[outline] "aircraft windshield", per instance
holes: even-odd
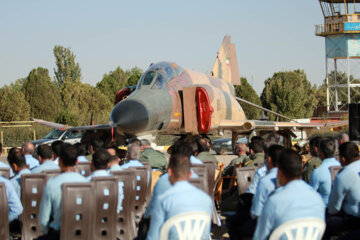
[[[59,139],[60,137],[63,133],[64,132],[56,129],[52,131],[43,138],[48,139]]]

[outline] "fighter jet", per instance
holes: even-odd
[[[240,78],[235,47],[230,36],[225,36],[218,53],[210,75],[183,68],[174,62],[162,62],[151,64],[141,77],[136,87],[132,87],[121,90],[117,96],[118,102],[111,111],[109,123],[101,125],[75,127],[53,123],[38,119],[33,119],[37,122],[59,129],[79,130],[83,131],[109,129],[116,129],[117,138],[135,136],[145,133],[172,134],[216,134],[221,133],[225,130],[231,130],[234,139],[240,134],[248,134],[253,131],[290,131],[296,129],[308,129],[321,127],[324,125],[298,123],[294,121],[286,122],[277,122],[254,120],[248,120],[239,102],[249,104],[282,117],[286,117],[236,97],[234,85],[240,85]]]

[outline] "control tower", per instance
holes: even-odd
[[[327,109],[328,113],[337,112],[344,112],[348,111],[348,103],[360,103],[360,0],[319,0],[324,19],[324,24],[315,25],[315,34],[325,38],[326,54],[326,73],[327,95]]]

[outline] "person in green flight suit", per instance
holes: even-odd
[[[151,167],[152,169],[156,169],[164,172],[165,171],[167,170],[167,162],[165,157],[164,154],[152,148],[151,145],[150,141],[146,139],[142,139],[141,142],[141,147],[143,150],[140,156],[139,161],[142,162],[150,162]]]
[[[265,144],[263,138],[259,136],[255,136],[251,138],[250,147],[250,156],[246,159],[244,161],[242,165],[242,167],[257,167],[264,164],[264,150]]]
[[[305,163],[304,167],[303,178],[308,184],[310,181],[310,177],[312,173],[313,170],[320,166],[322,162],[320,158],[319,157],[319,145],[322,138],[320,136],[316,136],[316,137],[311,138],[309,144],[310,150],[310,154],[313,156]]]
[[[218,169],[218,162],[215,156],[211,154],[210,153],[210,140],[205,137],[201,136],[196,137],[196,141],[198,145],[198,154],[195,156],[202,161],[207,160],[213,161],[216,169]]]
[[[242,164],[245,159],[247,158],[247,154],[246,154],[248,149],[247,145],[244,143],[236,143],[235,148],[235,153],[239,156],[231,161],[228,166],[224,168],[223,172],[223,176],[232,176],[233,172],[233,170],[236,164]]]

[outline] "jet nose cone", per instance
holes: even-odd
[[[134,133],[142,131],[146,128],[148,124],[149,118],[148,112],[145,106],[141,103],[137,101],[131,100],[123,100],[114,107],[110,115],[110,120],[119,128],[123,131],[127,133]]]

